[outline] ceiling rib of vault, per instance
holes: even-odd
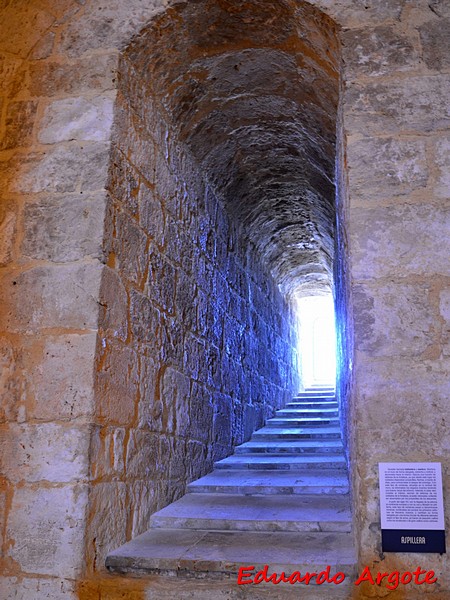
[[[288,293],[303,284],[310,288],[324,289],[330,285],[334,247],[334,171],[338,93],[338,48],[335,30],[331,21],[311,6],[297,2],[261,0],[241,1],[215,0],[180,3],[159,17],[133,41],[126,54],[167,113],[181,141],[187,144],[206,177],[225,201],[230,211],[243,225],[247,236],[256,247],[283,292]]]

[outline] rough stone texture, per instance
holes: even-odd
[[[196,341],[198,314],[206,315],[213,348],[223,336],[222,310],[207,303],[210,293],[225,280],[212,278],[211,261],[201,254],[192,267],[173,240],[187,235],[176,225],[200,169],[175,167],[186,179],[186,189],[167,169],[164,125],[154,120],[147,125],[159,151],[140,133],[127,136],[121,194],[128,204],[122,208],[155,247],[184,273],[182,287],[191,293],[194,266],[205,287],[197,292],[196,311],[180,296],[164,308],[165,292],[150,298],[144,285],[127,296],[136,283],[122,283],[114,250],[108,250],[108,275],[102,280],[102,295],[87,272],[98,270],[96,243],[84,245],[95,228],[65,221],[68,254],[77,265],[55,266],[46,261],[64,261],[63,232],[54,215],[52,224],[35,223],[40,214],[23,210],[31,205],[53,208],[79,194],[104,188],[110,156],[109,143],[74,140],[41,145],[42,125],[52,103],[82,98],[86,104],[116,88],[117,57],[142,30],[146,37],[153,17],[167,9],[162,2],[83,0],[3,1],[0,10],[0,166],[2,198],[0,260],[1,296],[1,420],[22,424],[50,413],[53,405],[68,420],[72,399],[90,395],[89,349],[83,361],[61,351],[47,357],[41,350],[57,336],[84,336],[102,320],[102,336],[122,347],[129,336],[140,340],[139,378],[131,368],[125,387],[114,390],[119,417],[133,422],[133,429],[162,434],[163,413],[159,387],[161,362],[190,368],[193,376],[206,370],[206,379],[192,385],[191,408],[208,420],[212,409],[219,452],[230,446],[233,435],[245,435],[244,414],[253,425],[263,418],[256,406],[233,403],[233,429],[226,392],[208,393],[216,385],[248,395],[247,383],[231,369],[228,353],[219,361],[220,368],[198,368],[183,355],[180,329],[174,316],[180,309]],[[448,23],[450,8],[448,0],[312,0],[306,10],[322,9],[336,22],[344,42],[342,135],[338,168],[339,190],[336,277],[344,368],[348,371],[340,388],[349,408],[343,404],[353,481],[356,538],[360,545],[360,565],[405,569],[417,566],[417,555],[379,557],[377,460],[442,460],[448,489],[448,426],[445,421],[449,377],[447,231],[444,227],[448,198]],[[166,108],[172,119],[183,114],[197,158],[232,174],[237,187],[223,189],[231,199],[250,193],[255,179],[239,180],[240,173],[229,170],[237,146],[226,147],[227,126],[244,108],[250,120],[240,125],[246,150],[262,130],[255,131],[255,120],[264,120],[267,133],[280,138],[276,150],[289,147],[282,133],[283,123],[295,133],[294,154],[285,163],[297,167],[304,155],[294,155],[301,148],[308,149],[310,170],[296,170],[317,182],[333,176],[329,133],[334,130],[325,106],[311,114],[310,145],[304,145],[307,131],[293,127],[296,107],[306,107],[291,80],[304,82],[306,90],[316,89],[306,75],[317,74],[317,97],[328,96],[321,73],[339,62],[334,41],[315,39],[314,57],[333,47],[333,57],[318,66],[308,45],[297,45],[306,21],[301,3],[295,28],[286,3],[276,16],[256,2],[245,3],[245,32],[236,36],[236,17],[204,27],[216,15],[200,2],[189,2],[189,10],[205,13],[194,33],[203,42],[188,74],[182,51],[172,95],[164,83],[156,91],[167,96]],[[6,544],[5,598],[71,599],[75,593],[72,579],[82,564],[92,567],[108,536],[117,545],[141,529],[154,504],[153,491],[142,481],[107,483],[91,501],[90,545],[70,547],[63,506],[71,507],[70,493],[34,484],[33,495],[2,478],[8,536],[30,540],[30,550]],[[190,597],[211,599],[211,584],[125,580],[94,575],[77,585],[76,597],[88,600]],[[178,457],[155,494],[160,498],[180,494],[175,478],[181,457],[190,479],[209,458],[203,430],[194,427],[187,445],[160,437],[159,457]],[[385,341],[385,326],[402,314],[422,314],[424,296],[431,304],[424,321],[427,344],[420,357],[404,355],[402,339]],[[420,563],[439,572],[439,589],[410,586],[389,594],[385,588],[358,589],[359,596],[446,600],[450,591],[447,557],[420,556]],[[124,426],[99,422],[103,462],[90,468],[109,473],[98,477],[122,477],[127,441]],[[147,64],[149,76],[177,68],[179,22],[172,23],[170,8],[161,31],[160,52]],[[223,244],[199,234],[202,251],[212,253],[237,288],[243,272],[227,261]],[[320,274],[324,283],[331,277],[311,248],[306,248],[312,264],[293,266],[294,279],[301,283]],[[159,114],[136,76],[133,80],[134,112],[141,117]],[[361,285],[378,309],[351,311],[352,292]],[[395,298],[393,316],[379,300],[395,284],[414,293]],[[240,163],[255,172],[272,156],[263,145],[257,162],[248,151]],[[136,183],[130,152],[156,157],[140,167],[145,186]],[[276,389],[254,374],[249,385],[257,396],[276,395]],[[352,330],[357,341],[363,340],[368,312],[374,335],[352,356]],[[233,584],[217,584],[216,597],[234,598],[245,593]],[[257,211],[252,220],[263,241],[272,229]],[[267,253],[276,274],[287,273],[283,255]],[[242,96],[243,71],[258,94]],[[236,289],[226,299],[235,304],[234,315],[243,310]],[[67,370],[67,380],[57,392],[49,384]],[[64,130],[78,132],[79,120],[69,118]],[[125,515],[126,493],[131,505],[142,502],[142,507]],[[59,496],[31,506],[40,493]],[[135,400],[131,410],[120,393],[129,391]],[[139,315],[145,310],[151,320],[153,335]],[[206,39],[214,43],[214,52],[203,57]],[[37,377],[36,393],[30,383],[29,363]],[[114,240],[111,217],[104,237]],[[251,285],[250,298],[258,298],[260,285]],[[44,411],[46,384],[53,397]],[[333,247],[325,226],[323,247]],[[424,347],[423,340],[410,339],[416,351]],[[91,546],[97,529],[100,533],[98,550]],[[254,594],[274,597],[273,587]],[[235,9],[239,3],[219,2],[218,6]],[[239,340],[239,328],[233,329],[234,319],[227,327]],[[248,356],[252,357],[253,345],[244,338]],[[223,76],[209,82],[206,77],[214,72]],[[272,58],[260,61],[264,47]],[[89,421],[84,408],[76,418]],[[207,232],[200,220],[194,231]],[[300,262],[308,256],[296,247]],[[124,515],[111,524],[110,514]],[[213,142],[220,150],[208,155]],[[120,261],[131,255],[124,247]],[[285,240],[295,243],[287,228]],[[319,164],[327,169],[315,177]],[[34,226],[37,242],[29,240]],[[217,95],[208,97],[207,84]],[[214,351],[207,358],[217,365]],[[81,205],[74,201],[73,217]],[[314,154],[319,145],[326,154]],[[265,37],[255,35],[263,27]],[[289,57],[300,55],[298,64]]]
[[[12,260],[17,220],[17,215],[12,202],[8,203],[5,203],[0,209],[0,267],[6,266]]]
[[[0,292],[0,299],[5,311],[5,325],[12,331],[34,331],[44,328],[59,327],[65,329],[95,328],[97,324],[97,300],[99,292],[101,269],[97,264],[75,264],[62,266],[44,266],[36,267],[22,273],[9,273],[4,280],[4,287]],[[37,298],[32,295],[31,290],[37,291]]]
[[[436,184],[433,191],[436,196],[445,200],[450,198],[450,137],[445,137],[441,139],[438,139],[435,152],[434,162],[437,168],[436,179]]]
[[[105,183],[102,179],[101,173],[108,156],[108,144],[91,142],[81,146],[75,143],[54,146],[42,153],[32,154],[25,159],[18,158],[14,165],[13,175],[14,181],[11,186],[11,191],[15,193],[38,193],[42,192],[59,193],[76,192],[80,186],[82,192],[102,189]]]
[[[450,45],[449,41],[450,33],[450,18],[444,19],[440,18],[426,23],[419,29],[423,52],[423,56],[426,63],[429,68],[437,71],[446,69],[447,71],[450,66]]]
[[[63,579],[54,579],[26,578],[9,577],[3,579],[1,589],[6,600],[28,600],[31,598],[41,598],[47,600],[77,600],[78,596],[73,582]]]
[[[50,58],[45,61],[31,61],[29,68],[28,89],[31,96],[36,97],[52,97],[62,95],[94,93],[102,93],[115,88],[117,60],[117,54],[103,54],[69,62],[57,62]]]
[[[165,122],[164,108],[153,103],[153,90],[139,88],[135,80],[140,75],[123,60],[114,129],[114,147],[111,157],[105,245],[108,268],[104,271],[101,290],[100,333],[97,358],[96,389],[96,426],[92,446],[93,473],[100,485],[94,510],[110,514],[112,520],[99,527],[97,517],[93,514],[93,561],[100,570],[105,554],[119,542],[118,534],[112,530],[118,520],[124,520],[122,536],[141,533],[147,526],[146,516],[184,494],[186,483],[208,472],[213,461],[230,453],[233,446],[242,442],[297,389],[294,315],[240,227],[205,180],[203,172],[176,137],[175,124]],[[144,120],[132,109],[140,99],[136,93],[147,93],[149,100]],[[112,476],[119,481],[126,500],[119,502],[113,496],[118,489],[107,482]],[[159,122],[158,132],[151,124]]]
[[[343,55],[347,68],[346,75],[351,77],[352,73],[359,75],[365,74],[371,77],[389,74],[396,71],[405,71],[415,67],[418,59],[417,50],[410,38],[399,32],[392,26],[383,25],[372,29],[350,30],[344,31],[342,37]]]
[[[5,134],[0,142],[0,149],[5,150],[30,144],[37,107],[37,103],[33,101],[19,101],[8,103],[5,125]]]
[[[388,199],[394,196],[407,196],[416,190],[421,190],[426,187],[428,179],[428,168],[426,158],[426,145],[423,139],[412,140],[408,138],[365,138],[349,141],[347,152],[350,165],[349,170],[349,183],[357,196],[357,200],[374,199]],[[369,155],[372,161],[372,168],[369,173],[364,168]]]
[[[24,211],[25,224],[22,245],[22,251],[25,256],[35,259],[44,259],[56,262],[70,262],[87,257],[102,258],[102,248],[101,239],[98,234],[102,227],[105,216],[105,210],[106,202],[103,194],[94,195],[90,197],[78,194],[68,194],[63,196],[55,195],[40,199],[25,206]],[[71,238],[67,237],[67,230],[71,230]]]
[[[108,140],[112,123],[113,113],[113,98],[98,96],[89,101],[82,97],[78,98],[70,98],[62,100],[56,100],[47,107],[41,126],[41,131],[38,137],[39,141],[45,144],[49,144],[76,139],[82,141],[104,141]]]
[[[81,549],[84,541],[85,516],[84,511],[87,499],[87,486],[68,486],[60,488],[40,488],[18,487],[14,494],[6,534],[8,545],[7,556],[20,564],[25,572],[50,575],[57,571],[60,577],[72,579],[80,575],[83,565]]]
[[[316,280],[331,279],[334,247],[334,199],[333,178],[338,86],[337,43],[332,23],[324,15],[321,23],[306,5],[277,4],[252,2],[242,6],[222,5],[212,2],[200,14],[193,5],[178,5],[160,18],[129,47],[127,53],[136,71],[166,110],[179,138],[184,141],[233,215],[244,224],[246,234],[284,292],[295,290],[302,265],[316,266]],[[296,36],[295,19],[303,24],[302,36]],[[167,44],[171,47],[171,53],[164,52]]]
[[[369,352],[373,356],[420,356],[434,341],[434,327],[437,317],[431,309],[430,290],[426,283],[421,285],[402,282],[388,283],[383,286],[379,284],[373,289],[369,286],[359,285],[354,287],[353,296],[355,317],[364,325],[355,337],[355,349]],[[408,298],[409,303],[405,305],[404,298]]]
[[[1,451],[0,468],[2,473],[12,482],[16,483],[20,481],[35,482],[44,480],[54,483],[63,483],[74,482],[86,476],[87,472],[90,432],[86,428],[80,429],[64,426],[59,426],[53,423],[37,424],[10,424],[1,429]],[[55,454],[55,448],[60,450]]]
[[[24,345],[20,353],[20,366],[26,374],[25,379],[25,395],[27,416],[31,419],[45,421],[51,421],[56,418],[60,421],[68,421],[90,416],[94,413],[93,398],[93,383],[94,379],[92,365],[93,358],[95,354],[96,337],[94,333],[85,333],[84,335],[70,334],[46,337],[44,341],[31,341]],[[49,372],[53,373],[52,378],[47,377]]]
[[[425,204],[406,204],[366,209],[356,207],[352,212],[352,222],[350,233],[355,261],[354,274],[358,280],[369,280],[374,278],[391,277],[398,275],[398,258],[402,257],[402,277],[417,275],[428,276],[435,275],[448,276],[448,265],[449,239],[447,234],[450,226],[450,206],[438,206]],[[435,248],[436,252],[430,253],[424,252],[424,248]],[[370,271],[367,267],[367,260],[371,265]]]
[[[349,130],[353,133],[372,134],[424,133],[448,129],[450,125],[450,108],[447,101],[450,91],[450,74],[437,74],[432,76],[412,76],[399,79],[395,78],[384,82],[356,84],[349,87],[346,94],[346,100],[348,104],[351,126]]]

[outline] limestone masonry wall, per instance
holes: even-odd
[[[93,543],[88,545],[98,566],[104,563],[104,552],[147,530],[150,514],[183,495],[187,483],[212,470],[213,461],[227,456],[298,390],[295,315],[262,265],[253,247],[247,242],[239,225],[224,209],[192,159],[173,134],[162,109],[142,86],[131,64],[121,60],[113,144],[109,172],[105,246],[106,262],[100,292],[100,315],[96,362],[96,418],[91,454],[93,480]],[[99,533],[98,524],[102,519],[109,522]]]
[[[290,352],[281,341],[291,318],[259,263],[184,146],[177,141],[160,105],[149,105],[148,114],[139,113],[139,81],[119,58],[133,39],[172,3],[154,0],[3,0],[0,4],[0,440],[0,529],[2,541],[0,597],[13,600],[140,600],[158,598],[158,583],[105,576],[101,571],[104,551],[143,529],[149,512],[181,493],[185,481],[201,473],[236,442],[240,441],[279,403]],[[381,554],[377,465],[379,461],[442,461],[446,522],[450,526],[449,391],[450,365],[450,175],[450,3],[444,0],[311,0],[307,10],[320,9],[337,25],[342,46],[341,145],[338,154],[338,235],[341,332],[346,339],[344,393],[354,505],[354,528],[360,563],[379,571],[433,569],[439,579],[435,587],[407,586],[394,592],[374,586],[355,589],[355,597],[447,600],[450,594],[449,555]],[[211,600],[209,582],[202,582],[195,597]]]

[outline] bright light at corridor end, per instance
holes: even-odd
[[[301,373],[304,386],[308,387],[316,385],[335,385],[336,373],[336,341],[334,307],[331,295],[314,296],[302,297],[298,299],[300,362]]]

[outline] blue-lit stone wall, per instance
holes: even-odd
[[[234,446],[247,440],[297,389],[295,316],[236,221],[229,215],[182,144],[174,136],[162,110],[138,86],[132,68],[123,61],[121,69],[121,86],[116,105],[115,141],[111,157],[105,254],[108,267],[102,284],[101,319],[97,364],[98,421],[95,448],[100,457],[113,447],[112,474],[125,486],[137,507],[132,526],[134,535],[145,528],[149,514],[183,494],[186,483],[212,469],[213,461],[230,454]]]

